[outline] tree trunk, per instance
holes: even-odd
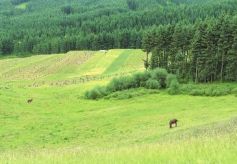
[[[198,83],[198,59],[197,57],[196,66],[196,72],[195,79],[195,83]]]
[[[223,76],[224,62],[224,52],[222,55],[221,68],[221,82],[223,82]]]

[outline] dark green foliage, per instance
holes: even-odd
[[[177,79],[176,75],[172,74],[168,74],[167,78],[166,79],[166,84],[168,89],[168,93],[172,95],[175,95],[180,93],[180,85]]]
[[[163,0],[118,0],[114,1],[106,0],[84,0],[80,1],[76,0],[49,0],[45,1],[39,0],[5,0],[0,2],[0,53],[4,55],[14,53],[23,54],[40,54],[63,53],[73,50],[84,50],[88,49],[93,50],[119,48],[141,48],[148,53],[144,60],[144,67],[154,69],[158,67],[164,68],[169,72],[177,75],[178,80],[186,82],[191,81],[204,83],[218,81],[237,81],[237,9],[237,0],[179,0],[173,0],[169,1]],[[20,9],[16,6],[25,2],[27,2],[27,9]]]
[[[148,71],[141,73],[137,73],[133,75],[133,78],[135,82],[137,88],[138,87],[145,87],[146,83],[146,82],[151,76],[149,71]]]
[[[61,10],[63,13],[69,15],[67,14],[72,14],[73,12],[73,8],[70,6],[65,6],[61,8]]]
[[[157,80],[151,79],[150,79],[147,81],[146,82],[145,88],[150,89],[160,89],[161,88],[160,84]]]
[[[172,74],[168,74],[166,80],[166,84],[168,88],[170,87],[172,82],[175,81],[179,82],[178,81],[176,75]]]
[[[127,76],[125,77],[115,78],[109,83],[107,87],[108,91],[113,92],[124,90],[132,88],[135,88],[137,85],[135,80],[133,80],[135,79],[129,76]]]
[[[30,0],[11,0],[11,3],[14,5],[18,5],[25,2],[28,2]]]
[[[158,94],[159,92],[158,90],[148,89],[140,88],[138,89],[133,89],[121,91],[115,92],[108,95],[103,98],[108,99],[128,99],[140,96],[143,96],[147,94]]]
[[[204,83],[218,81],[237,81],[237,41],[237,20],[235,16],[224,14],[222,16],[215,18],[209,18],[201,21],[197,21],[193,24],[189,23],[188,24],[180,23],[173,25],[163,25],[157,27],[146,34],[143,41],[144,48],[148,53],[152,51],[152,55],[150,61],[150,69],[160,68],[164,68],[170,72],[176,74],[180,81],[192,81]]]
[[[191,90],[189,94],[193,96],[202,96],[206,93],[205,92],[204,90],[193,89],[195,90]]]
[[[168,93],[172,95],[175,95],[180,93],[180,86],[178,80],[177,82],[177,78],[176,80],[174,79],[173,79],[170,84],[169,86]]]
[[[167,85],[166,86],[166,82],[171,80],[171,77],[168,81],[167,78],[168,74],[166,70],[164,69],[157,69],[153,70],[143,72],[137,73],[136,73],[130,76],[125,76],[117,78],[112,79],[109,84],[105,87],[96,87],[93,89],[85,93],[85,97],[88,99],[98,99],[106,96],[107,97],[112,97],[109,95],[115,95],[115,97],[119,97],[120,96],[124,97],[131,98],[130,94],[128,93],[121,95],[117,96],[116,92],[120,91],[129,90],[136,88],[141,88],[143,87],[149,89],[165,89]],[[177,82],[178,84],[177,78],[172,78],[172,80]],[[176,89],[178,88],[174,88],[176,84],[175,83],[172,89]]]
[[[150,68],[153,69],[160,67],[159,66],[159,54],[158,56],[159,51],[156,49],[154,49],[151,56],[150,64]]]
[[[184,94],[188,94],[194,96],[212,96],[210,97],[218,96],[222,96],[231,94],[235,94],[235,87],[231,85],[210,85],[212,84],[206,85],[198,85],[186,84],[181,87],[180,88],[180,93]]]
[[[107,95],[108,93],[105,87],[100,87],[98,86],[89,91],[86,91],[85,96],[87,99],[95,99],[93,100],[101,98]]]
[[[129,9],[134,10],[136,10],[138,7],[138,2],[134,0],[127,0],[127,4]]]
[[[212,96],[210,97],[218,96],[222,96],[230,94],[230,90],[226,89],[218,89],[208,88],[206,89],[197,89],[191,90],[189,94],[195,96]]]
[[[13,41],[7,38],[3,40],[2,40],[0,44],[0,48],[1,48],[0,52],[3,54],[11,54],[12,53],[14,49],[14,45]]]
[[[156,69],[151,72],[151,78],[159,82],[160,86],[160,88],[166,88],[166,80],[168,73],[165,69],[162,69],[158,68]]]
[[[1,0],[0,5],[0,46],[3,40],[9,39],[13,45],[10,50],[5,51],[0,48],[0,52],[4,54],[9,53],[17,53],[22,54],[31,53],[36,54],[49,53],[63,53],[72,50],[83,50],[88,49],[93,50],[117,48],[143,48],[148,54],[153,51],[154,46],[158,48],[157,55],[158,59],[153,60],[161,67],[166,68],[169,72],[178,73],[179,78],[184,76],[190,71],[191,48],[193,36],[197,31],[199,22],[207,22],[208,25],[216,21],[224,13],[229,16],[229,20],[219,24],[215,33],[211,33],[207,31],[207,36],[222,36],[222,40],[219,44],[224,50],[220,54],[224,60],[217,63],[222,65],[222,79],[234,80],[229,73],[229,69],[233,70],[233,65],[227,67],[227,54],[234,54],[235,49],[231,52],[225,51],[230,48],[233,40],[232,34],[228,34],[231,30],[236,28],[231,25],[236,23],[232,19],[236,14],[237,0],[208,0],[204,1],[196,0],[189,1],[143,0],[118,0],[114,1],[106,0],[49,0],[45,1],[39,0]],[[216,51],[215,38],[210,42],[210,53]],[[19,9],[15,6],[27,1],[27,9]],[[206,78],[200,76],[201,80],[216,77],[220,77],[212,73]],[[147,68],[148,64],[146,61],[145,65]],[[185,77],[192,78],[192,76]]]
[[[231,93],[237,95],[237,86],[235,89],[234,87],[231,91]]]
[[[172,95],[183,94],[195,96],[212,96],[210,97],[218,96],[222,96],[232,94],[237,95],[237,90],[236,85],[230,84],[221,85],[217,84],[180,84],[175,75],[171,74],[167,74],[166,75],[167,71],[163,69],[155,69],[157,70],[152,70],[141,73],[137,73],[131,76],[122,77],[113,79],[107,86],[103,87],[97,87],[85,93],[85,98],[90,99],[97,99],[104,98],[109,99],[113,98],[118,99],[126,99],[130,98],[144,94],[148,94],[148,92],[143,90],[144,88],[149,89],[149,93],[157,93],[160,91],[157,89],[165,89],[161,88],[160,77],[165,77],[165,84],[168,93]],[[144,91],[138,92],[137,91],[138,88]],[[152,78],[152,74],[155,78]]]
[[[144,67],[147,71],[150,65],[148,60],[143,60],[144,62]]]

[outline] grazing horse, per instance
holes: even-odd
[[[27,102],[29,104],[33,102],[33,99],[28,99]]]
[[[178,120],[176,119],[172,119],[171,121],[170,119],[169,125],[171,129],[173,124],[174,124],[176,128],[177,126],[177,124]]]

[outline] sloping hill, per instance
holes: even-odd
[[[80,71],[83,75],[98,75],[107,74],[124,73],[128,73],[128,72],[144,70],[143,65],[143,61],[141,60],[145,57],[145,53],[140,50],[128,50],[119,49],[115,50],[110,50],[107,52],[98,52],[93,58],[83,65],[79,67]]]
[[[0,79],[3,81],[30,80],[51,80],[70,79],[77,78],[83,76],[99,76],[104,74],[127,73],[137,71],[144,70],[143,65],[144,52],[140,50],[127,50],[117,49],[119,50],[99,51],[95,52],[91,51],[73,51],[66,54],[50,55],[39,55],[30,57],[22,58],[13,58],[0,60]]]
[[[38,88],[9,88],[1,87],[0,92],[0,121],[5,126],[0,126],[1,135],[0,140],[5,142],[0,142],[0,163],[33,163],[65,163],[79,163],[83,161],[86,163],[116,163],[136,163],[142,161],[142,163],[154,163],[168,161],[172,163],[184,163],[191,160],[197,162],[200,160],[205,161],[227,163],[232,161],[236,156],[236,133],[237,131],[236,120],[237,111],[236,96],[214,97],[172,96],[163,93],[143,96],[131,99],[117,100],[112,100],[90,101],[83,99],[80,95],[91,86],[87,84],[75,86]],[[177,128],[173,129],[169,129],[168,123],[169,119],[175,117],[180,120]],[[27,104],[26,100],[32,96],[34,100],[32,104]]]
[[[38,87],[19,86],[19,84],[29,84],[43,81],[48,84],[62,79],[67,84],[69,79],[76,79],[83,76],[108,76],[121,75],[132,72],[144,70],[142,60],[145,54],[140,50],[133,50],[115,49],[117,50],[101,51],[76,51],[65,54],[47,55],[42,55],[23,58],[0,59],[0,125],[0,162],[9,164],[22,163],[87,163],[120,163],[168,163],[204,163],[231,163],[236,160],[237,144],[237,123],[236,119],[237,113],[236,96],[232,95],[213,97],[182,95],[173,96],[162,90],[155,92],[149,92],[145,88],[123,91],[118,94],[122,95],[127,92],[141,95],[130,98],[92,101],[83,98],[85,91],[97,85],[105,85],[110,78],[99,80],[95,78],[89,82],[72,85],[43,85]],[[168,123],[171,118],[178,118],[178,128],[169,129]],[[27,103],[28,99],[33,99],[32,103]],[[214,84],[222,86],[226,84]]]
[[[72,67],[72,68],[81,64],[85,62],[93,53],[91,52],[77,52],[79,53],[72,54],[46,55],[42,55],[23,58],[17,58],[2,60],[0,62],[1,68],[2,68],[0,72],[2,81],[3,80],[12,80],[37,79],[41,78],[46,77],[52,74],[55,74],[60,71],[66,70]]]

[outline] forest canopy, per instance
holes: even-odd
[[[46,1],[38,0],[0,0],[0,55],[5,55],[16,54],[20,55],[31,54],[40,54],[63,53],[73,50],[95,50],[119,48],[143,48],[148,54],[152,52],[151,61],[146,61],[145,65],[152,69],[159,67],[165,68],[170,72],[178,74],[180,78],[202,82],[206,82],[220,80],[237,81],[237,12],[237,0],[126,0],[118,0],[114,1],[108,0],[50,0]]]
[[[71,50],[93,50],[117,48],[142,48],[142,40],[146,32],[155,27],[180,24],[190,25],[194,25],[202,21],[219,19],[220,16],[225,15],[232,17],[236,16],[237,2],[234,0],[208,0],[204,1],[196,0],[149,0],[145,1],[139,0],[118,0],[114,1],[106,0],[70,0],[72,1],[60,0],[55,1],[53,0],[46,1],[36,0],[13,0],[9,1],[3,0],[0,3],[0,53],[5,55],[14,53],[23,54],[28,53],[32,54],[53,53],[62,53]],[[24,8],[18,8],[22,3],[27,4]]]

